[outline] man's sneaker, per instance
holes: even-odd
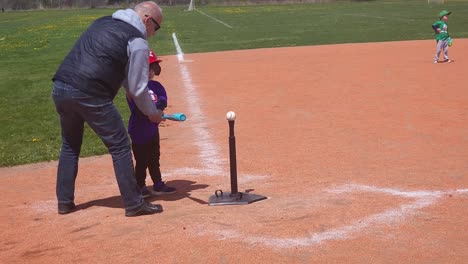
[[[447,63],[451,63],[453,62],[449,59],[446,59],[442,62]]]
[[[76,207],[74,203],[63,204],[59,203],[58,206],[58,214],[68,214],[72,212],[73,212]]]
[[[141,190],[143,198],[147,198],[153,195],[152,194],[149,190],[147,190],[149,189],[145,186],[141,188]]]
[[[435,59],[434,64],[440,63],[436,60]]]
[[[173,194],[176,193],[176,189],[172,187],[167,186],[164,182],[161,182],[154,184],[151,192],[155,195]]]
[[[162,206],[158,204],[153,204],[146,202],[145,201],[142,205],[137,208],[130,210],[125,209],[125,216],[130,217],[132,217],[144,215],[149,215],[159,213],[163,211]]]

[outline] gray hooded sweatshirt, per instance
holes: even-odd
[[[149,46],[146,39],[138,38],[134,38],[129,40],[127,49],[127,53],[129,58],[128,63],[126,68],[127,72],[127,78],[124,80],[123,85],[127,93],[127,96],[134,101],[139,109],[147,116],[154,116],[158,114],[158,111],[155,107],[148,90],[147,86],[149,79]],[[145,26],[138,15],[131,9],[127,9],[125,10],[119,10],[112,14],[112,18],[123,21],[135,27],[146,37],[146,30]]]

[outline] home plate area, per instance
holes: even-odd
[[[261,217],[250,219],[249,224],[257,226],[249,230],[257,230],[253,233],[243,232],[242,226],[246,219],[233,219],[229,224],[214,221],[208,226],[201,228],[194,228],[198,235],[213,236],[220,240],[236,240],[253,245],[279,249],[317,246],[332,241],[342,241],[367,234],[393,236],[386,231],[405,222],[411,222],[413,216],[423,214],[421,210],[441,202],[450,197],[457,197],[468,198],[468,189],[459,189],[448,191],[407,191],[391,188],[385,188],[359,184],[346,184],[323,190],[318,193],[311,193],[311,197],[289,197],[283,200],[274,198],[270,198],[266,203],[276,203],[277,211],[262,212]],[[285,223],[288,227],[282,227]],[[245,218],[254,217],[250,215]]]

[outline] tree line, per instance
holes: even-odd
[[[111,7],[120,7],[124,8],[136,5],[138,3],[146,0],[0,0],[0,7],[3,10],[21,10],[44,9],[55,9],[78,8],[88,8]],[[264,4],[298,3],[320,3],[342,1],[376,1],[374,0],[193,0],[196,5],[241,5]],[[158,0],[156,1],[160,6],[184,5],[188,6],[191,0]]]
[[[113,6],[125,7],[132,6],[140,2],[143,2],[144,0],[140,1],[136,0],[0,0],[0,8],[3,8],[5,10],[19,10],[42,9],[72,8],[93,8]],[[190,0],[161,0],[156,2],[161,5],[188,5],[190,2]]]

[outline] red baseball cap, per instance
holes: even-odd
[[[158,59],[156,55],[153,51],[150,50],[149,55],[149,64],[156,63],[158,63],[162,61],[163,60]]]

